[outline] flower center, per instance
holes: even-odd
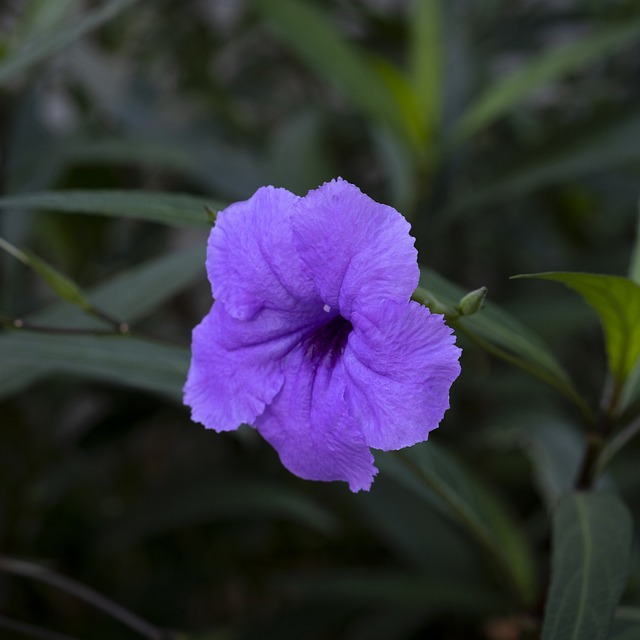
[[[334,366],[338,359],[344,351],[348,337],[353,327],[350,322],[338,314],[309,334],[305,340],[306,352],[308,358],[318,365],[328,357],[330,366]]]

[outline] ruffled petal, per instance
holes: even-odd
[[[419,272],[413,238],[409,235],[410,225],[394,208],[375,202],[353,185],[340,178],[323,185],[295,202],[295,213],[292,218],[293,233],[299,253],[309,274],[313,279],[324,302],[333,308],[337,307],[342,315],[348,319],[354,309],[367,306],[374,301],[384,299],[407,301],[418,284]]]
[[[219,213],[209,237],[207,259],[207,268],[214,298],[223,302],[228,312],[236,318],[245,319],[251,318],[262,309],[287,309],[318,300],[314,284],[305,270],[294,245],[290,219],[295,203],[300,199],[285,189],[262,187],[249,200],[233,204]]]
[[[431,314],[428,309],[414,302],[402,303],[384,301],[366,310],[355,312],[352,317],[353,328],[343,355],[343,360],[348,380],[345,397],[351,414],[358,424],[368,445],[376,449],[395,450],[426,440],[430,431],[436,428],[449,407],[449,390],[460,371],[459,358],[461,351],[455,344],[455,338],[441,315]]]
[[[233,430],[243,423],[252,423],[279,391],[284,381],[281,360],[317,320],[312,316],[293,310],[288,313],[265,310],[250,320],[239,320],[230,315],[222,302],[217,301],[202,322],[194,329],[192,341],[192,360],[184,392],[184,403],[191,407],[193,420],[218,431]]]
[[[368,490],[377,471],[373,464],[373,457],[353,418],[349,415],[344,398],[345,372],[339,359],[336,363],[330,356],[319,362],[309,355],[304,343],[290,353],[285,363],[285,383],[277,396],[258,419],[256,425],[260,433],[277,451],[284,466],[293,473],[305,479],[327,481],[341,480],[348,481],[351,491]]]

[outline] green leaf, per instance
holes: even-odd
[[[156,343],[127,336],[100,336],[59,335],[22,331],[16,331],[0,339],[0,363],[13,358],[34,366],[45,365],[55,372],[75,375],[159,393],[180,401],[191,355],[187,349]]]
[[[479,207],[508,200],[548,185],[563,183],[592,173],[635,161],[640,157],[640,151],[636,142],[640,133],[640,111],[636,110],[617,113],[606,119],[599,115],[595,121],[566,132],[553,132],[539,148],[530,150],[522,159],[522,154],[501,164],[495,174],[497,179],[488,178],[473,187],[468,195],[461,195],[450,203],[442,213],[450,218],[466,213],[473,214]]]
[[[432,135],[440,121],[441,115],[443,87],[442,80],[444,49],[442,27],[443,18],[440,0],[414,0],[409,23],[410,55],[410,74],[411,84],[418,106],[423,127]]]
[[[21,209],[40,209],[71,213],[111,216],[120,216],[176,226],[190,226],[211,227],[207,217],[207,209],[222,209],[225,205],[211,199],[183,194],[139,191],[98,190],[92,191],[73,191],[67,191],[30,193],[0,198],[0,208]]]
[[[205,278],[204,265],[204,247],[197,247],[159,258],[123,272],[88,291],[87,296],[91,303],[113,316],[124,320],[130,325],[142,318],[180,291],[194,282],[197,277]],[[0,335],[0,353],[4,353],[0,360],[0,399],[18,392],[36,380],[56,371],[56,366],[46,362],[35,362],[32,357],[8,356],[4,349],[5,342],[12,339],[15,334]],[[86,315],[76,307],[60,302],[50,306],[25,318],[29,323],[42,326],[73,329],[102,329],[105,323],[97,318]]]
[[[481,615],[503,604],[498,594],[486,589],[481,591],[477,587],[456,583],[446,583],[395,571],[366,568],[352,567],[346,569],[306,570],[297,570],[286,572],[278,572],[274,580],[278,588],[290,593],[325,602],[348,602],[360,605],[374,605],[380,607],[386,604],[399,605],[409,608],[417,607],[427,614],[465,612],[469,614]]]
[[[586,302],[597,312],[603,328],[610,369],[619,386],[623,384],[633,369],[640,355],[640,285],[624,277],[584,273],[562,272],[549,272],[543,273],[518,275],[513,278],[534,278],[561,282],[581,295]]]
[[[612,53],[631,43],[640,36],[640,21],[634,20],[619,23],[566,45],[562,45],[535,58],[527,65],[503,79],[499,80],[492,86],[472,105],[461,119],[457,127],[456,135],[458,139],[469,136],[484,128],[506,113],[527,96],[540,87],[551,81],[585,66],[592,61]]]
[[[629,275],[630,279],[640,285],[640,212],[638,218],[635,242],[630,264]]]
[[[532,462],[537,486],[548,509],[554,507],[560,498],[571,491],[575,483],[584,454],[585,442],[583,432],[555,416],[542,415],[536,418],[535,423],[525,425],[522,429],[522,436],[527,440],[526,451]]]
[[[541,640],[604,640],[608,638],[613,616],[627,579],[631,554],[632,530],[632,520],[627,508],[616,495],[602,493],[576,493],[567,496],[561,500],[556,509],[553,520],[552,570],[550,589],[547,600]]]
[[[329,536],[340,528],[340,524],[334,515],[312,501],[308,496],[286,487],[260,479],[234,478],[226,476],[182,482],[182,486],[176,486],[175,482],[145,497],[122,520],[106,531],[99,543],[101,550],[112,553],[140,542],[150,537],[160,535],[187,527],[211,522],[266,519],[282,519],[299,523]]]
[[[640,607],[636,606],[626,606],[617,608],[615,615],[615,619],[621,621],[631,622],[640,624]]]
[[[531,551],[527,542],[500,502],[479,479],[475,477],[447,452],[431,442],[409,448],[403,454],[381,453],[376,455],[376,461],[382,472],[390,475],[400,484],[424,499],[431,505],[456,522],[489,553],[507,582],[523,603],[530,603],[535,594],[535,584]]]
[[[167,129],[165,123],[158,122],[154,105],[139,106],[136,102],[135,110],[143,109],[145,120],[151,132],[144,135],[127,135],[120,137],[98,138],[78,136],[66,141],[59,153],[67,164],[113,164],[131,166],[151,167],[178,173],[206,193],[219,193],[232,200],[246,199],[267,182],[264,167],[254,154],[236,144],[222,143],[216,133],[206,126],[201,127],[195,126],[179,133]]]
[[[359,109],[372,121],[392,126],[397,130],[403,130],[404,126],[394,99],[365,56],[355,45],[343,37],[335,26],[331,24],[323,11],[302,0],[254,0],[254,4],[262,14],[277,30],[279,36],[303,61],[330,84],[336,87],[355,107]]]
[[[138,0],[113,0],[92,12],[75,24],[59,29],[46,37],[35,39],[0,61],[0,86],[4,85],[15,75],[48,58],[90,32],[98,28],[115,17],[125,9]]]
[[[59,29],[80,4],[79,0],[60,0],[56,2],[51,2],[47,0],[27,0],[23,5],[12,35],[12,42],[19,42],[21,47],[38,39],[46,38]]]
[[[640,360],[630,374],[626,381],[621,395],[620,406],[620,411],[626,411],[636,403],[640,402]]]
[[[80,287],[66,276],[36,256],[30,253],[19,249],[0,237],[0,248],[4,250],[27,266],[34,270],[52,289],[59,297],[75,305],[88,312],[94,312],[94,307],[85,296]]]
[[[402,563],[423,574],[435,579],[443,579],[483,590],[494,587],[493,577],[486,574],[484,556],[481,549],[469,543],[468,536],[448,514],[444,515],[441,510],[426,503],[424,499],[393,480],[390,474],[383,473],[378,476],[372,491],[358,496],[351,508],[360,528],[367,531],[367,536],[379,539]]]
[[[575,402],[583,412],[590,413],[575,390],[567,374],[544,343],[505,311],[488,301],[480,312],[470,316],[447,320],[456,331],[467,336],[489,352],[525,370],[553,386]],[[467,291],[451,283],[431,270],[421,269],[421,288],[417,293],[425,292],[427,298],[435,298],[436,304],[453,310]],[[443,313],[425,300],[430,308],[436,312]]]

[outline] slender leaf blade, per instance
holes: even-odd
[[[254,4],[262,14],[277,30],[280,37],[301,59],[319,75],[345,95],[355,107],[359,109],[373,121],[391,126],[403,130],[403,124],[398,115],[398,110],[393,97],[379,78],[367,59],[358,48],[340,34],[336,28],[328,21],[326,14],[304,0],[255,0]]]
[[[587,65],[591,61],[602,57],[616,51],[640,37],[640,21],[635,20],[614,25],[566,45],[561,46],[533,59],[530,63],[492,86],[473,104],[462,118],[457,128],[457,138],[464,138],[484,128],[503,115],[536,89],[553,80]]]
[[[265,519],[272,519],[293,521],[325,534],[335,533],[340,527],[340,523],[333,514],[314,502],[310,497],[295,490],[263,479],[234,478],[226,477],[201,478],[176,485],[176,478],[171,486],[164,486],[141,499],[132,512],[105,531],[98,544],[104,552],[116,552],[154,536],[161,535],[190,526],[213,522]]]
[[[640,284],[640,206],[637,224],[636,238],[632,254],[629,272],[629,278],[638,284]]]
[[[450,454],[431,441],[411,448],[400,458],[396,453],[378,454],[375,459],[381,469],[406,488],[427,501],[431,505],[456,522],[487,550],[523,602],[530,602],[536,592],[531,551],[527,542],[500,502],[482,482],[465,468]]]
[[[10,254],[37,273],[51,288],[60,298],[89,312],[93,310],[93,307],[80,288],[76,283],[40,258],[29,252],[21,250],[0,237],[0,248]]]
[[[88,291],[87,296],[91,303],[116,318],[121,318],[131,325],[186,287],[192,284],[198,276],[204,278],[204,247],[197,247],[155,259],[121,273]],[[11,340],[14,334],[0,335],[0,352],[3,356],[0,360],[0,400],[22,390],[37,380],[56,371],[55,363],[36,361],[31,357],[23,355],[9,356],[3,349],[4,341]],[[80,309],[60,301],[24,318],[33,325],[72,329],[100,329],[104,327],[103,321],[83,313]]]
[[[563,498],[558,505],[553,518],[553,540],[551,585],[546,605],[542,634],[542,640],[554,640],[561,637],[570,640],[604,640],[608,638],[613,617],[627,579],[631,552],[632,532],[632,520],[627,508],[616,495],[604,493],[574,493]]]
[[[4,85],[17,74],[42,61],[61,50],[88,33],[98,28],[115,17],[138,0],[113,0],[92,12],[75,24],[59,29],[46,37],[35,39],[0,61],[0,86]]]
[[[56,372],[75,375],[159,393],[175,400],[180,400],[191,354],[187,349],[161,344],[126,336],[108,336],[62,335],[21,331],[17,331],[0,339],[0,363],[5,359],[18,359],[36,366],[44,364]]]
[[[443,40],[442,26],[443,18],[440,0],[414,0],[412,7],[412,11],[410,15],[410,75],[411,85],[417,101],[423,125],[430,134],[438,126],[441,115],[443,86],[442,81],[444,45]]]
[[[565,370],[558,362],[547,346],[535,335],[506,312],[489,301],[481,311],[473,315],[448,321],[454,329],[465,334],[492,353],[524,369],[560,390],[566,395],[579,403],[578,396]],[[452,309],[458,304],[467,291],[452,283],[433,271],[421,268],[421,287],[441,304]]]
[[[620,166],[636,161],[640,156],[640,152],[636,142],[640,133],[640,111],[633,109],[620,112],[606,118],[600,115],[593,121],[565,132],[554,132],[536,149],[531,150],[524,158],[511,158],[496,170],[496,178],[483,180],[482,184],[475,185],[468,194],[459,196],[446,206],[443,212],[450,220],[460,215],[470,214],[490,204],[503,202],[549,185],[562,183],[616,166]]]
[[[640,355],[640,285],[624,277],[597,274],[568,272],[549,272],[514,276],[518,278],[534,278],[561,282],[579,294],[598,314],[603,329],[610,371],[619,384],[623,384],[633,369]]]
[[[225,205],[212,199],[184,194],[140,191],[100,190],[83,191],[70,190],[29,193],[0,198],[0,208],[19,209],[39,209],[69,213],[76,213],[92,215],[119,216],[181,227],[185,226],[210,227],[210,223],[207,217],[207,210],[221,210]]]

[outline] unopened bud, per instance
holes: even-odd
[[[483,286],[466,294],[460,301],[457,307],[458,312],[463,316],[467,316],[472,315],[481,310],[484,305],[484,301],[486,297],[488,289]]]

